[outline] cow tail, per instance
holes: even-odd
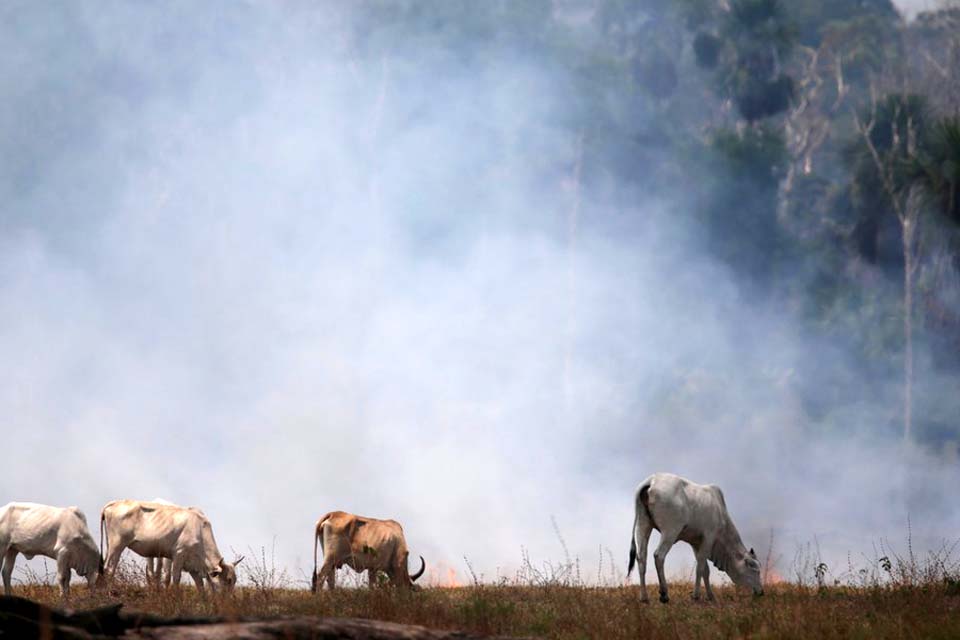
[[[322,528],[319,522],[315,528],[313,539],[314,545],[313,560],[314,558],[313,570],[311,579],[312,589],[315,591],[317,587],[317,568],[318,560],[317,556],[318,544],[318,539],[322,531]]]
[[[314,558],[313,572],[311,580],[312,587],[315,591],[319,589],[317,573],[318,569],[318,544],[320,552],[324,552],[323,542],[322,538],[323,534],[323,525],[329,517],[331,513],[327,513],[319,519],[316,525],[314,533],[314,545],[313,560]]]
[[[649,508],[649,490],[651,486],[651,482],[646,482],[638,489],[638,499],[639,505],[642,505],[648,519],[649,519],[651,526],[659,531],[660,530]],[[639,516],[639,510],[637,515]]]
[[[100,527],[100,570],[102,574],[105,560],[104,540],[105,528],[105,512],[101,510]]]
[[[627,576],[628,578],[636,562],[637,558],[636,531],[639,520],[641,507],[645,512],[652,526],[657,527],[648,508],[648,494],[651,482],[647,481],[639,487],[636,495],[635,512],[635,518],[631,535],[631,543],[629,555]]]

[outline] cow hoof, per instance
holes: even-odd
[[[667,594],[663,592],[661,592],[659,598],[660,602],[665,604],[669,602],[669,598]]]
[[[692,600],[695,601],[700,601],[701,598],[699,594],[693,594],[692,596]]]

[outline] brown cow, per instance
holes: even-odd
[[[312,581],[312,591],[317,592],[325,579],[330,589],[335,588],[335,571],[345,565],[358,572],[367,571],[370,586],[375,586],[377,571],[384,571],[395,585],[405,587],[415,587],[414,582],[424,573],[425,563],[422,557],[420,570],[414,575],[409,575],[407,562],[409,554],[401,525],[394,520],[382,520],[354,515],[340,511],[336,511],[325,514],[317,521],[314,534],[314,567]],[[323,563],[318,572],[317,544],[323,553]]]

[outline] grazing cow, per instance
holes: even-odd
[[[357,572],[368,571],[369,586],[375,586],[377,571],[384,571],[395,585],[405,587],[415,587],[414,583],[425,571],[425,563],[422,557],[420,570],[412,576],[408,572],[408,550],[401,525],[394,520],[382,520],[358,516],[340,511],[326,513],[316,523],[314,537],[314,568],[312,580],[312,590],[317,593],[325,579],[330,589],[335,588],[335,571],[345,564]],[[318,541],[323,555],[323,563],[318,573],[317,545]]]
[[[628,577],[637,560],[641,589],[641,599],[646,602],[645,575],[648,539],[653,528],[660,532],[661,540],[653,555],[659,583],[660,601],[664,603],[669,601],[664,571],[664,560],[671,547],[680,539],[693,547],[696,558],[696,576],[693,597],[699,600],[701,578],[705,587],[707,598],[713,601],[714,595],[709,582],[708,558],[719,570],[726,572],[736,585],[750,587],[757,596],[763,594],[759,562],[753,549],[747,551],[730,517],[720,488],[714,485],[700,485],[670,473],[658,473],[649,477],[637,488],[635,499],[635,520],[628,567]]]
[[[225,562],[217,547],[210,522],[200,510],[167,504],[129,500],[119,500],[108,503],[101,512],[101,546],[106,534],[105,565],[107,575],[113,574],[124,549],[129,548],[145,558],[163,558],[171,560],[168,576],[176,587],[180,585],[181,571],[186,570],[192,577],[198,588],[202,593],[204,577],[208,579],[212,587],[218,583],[230,591],[236,583],[235,566],[243,557],[233,563]]]
[[[22,553],[28,560],[39,554],[56,560],[58,581],[62,598],[67,599],[72,569],[85,578],[93,590],[103,570],[100,554],[89,530],[85,516],[77,507],[62,508],[38,504],[11,502],[0,509],[0,563],[5,595],[9,595],[11,590],[11,578],[17,554]]]
[[[146,578],[148,583],[158,587],[162,584],[168,588],[171,581],[172,560],[168,558],[151,556],[146,558]],[[235,567],[246,557],[241,555],[232,564],[234,570],[225,569],[218,579],[220,584],[224,586],[229,590],[233,589],[237,581]],[[184,508],[162,498],[155,498],[151,501],[158,504]],[[189,508],[197,512],[202,516],[206,517],[202,510],[194,507]],[[214,583],[208,576],[207,580],[213,589]]]

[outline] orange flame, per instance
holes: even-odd
[[[431,587],[442,588],[454,588],[463,586],[461,582],[457,579],[456,570],[442,562],[435,566],[428,568],[426,576],[426,584]]]
[[[773,567],[769,567],[765,569],[764,584],[770,585],[782,583],[786,581],[784,577]]]

